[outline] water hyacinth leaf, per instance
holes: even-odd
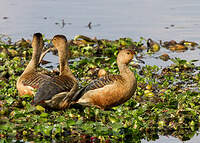
[[[3,124],[0,125],[1,131],[0,132],[4,131],[2,130],[7,131],[8,130],[10,126],[8,125],[10,124],[6,124],[2,125]]]
[[[5,101],[10,105],[15,101],[12,97],[10,97]]]
[[[44,112],[45,110],[45,108],[39,105],[38,105],[34,108],[37,108],[35,109],[41,112]]]
[[[72,126],[76,124],[78,122],[73,121],[75,120],[70,119],[69,118],[66,122],[68,126]]]
[[[81,48],[84,50],[89,51],[87,50],[92,50],[94,48],[92,46],[86,45],[88,46]]]
[[[93,128],[94,124],[95,123],[89,122],[82,124],[81,128],[89,133],[92,133]]]
[[[193,121],[190,122],[190,127],[193,132],[195,129],[195,122]]]
[[[117,123],[110,124],[110,125],[113,130],[113,131],[118,132],[121,127],[122,129],[123,125],[119,122],[115,122]]]
[[[7,143],[9,142],[5,139],[3,137],[0,141],[0,143]]]
[[[43,135],[50,136],[51,132],[53,128],[54,127],[50,126],[46,125],[47,126],[42,126],[42,132],[45,134]]]
[[[40,114],[40,118],[41,117],[45,118],[48,117],[48,113],[43,112]]]
[[[19,97],[16,87],[16,82],[19,77],[30,60],[32,53],[32,48],[22,47],[5,44],[0,45],[0,49],[5,47],[15,54],[14,58],[12,54],[7,53],[4,59],[0,57],[0,72],[2,76],[0,78],[0,111],[1,115],[0,124],[0,138],[10,139],[16,141],[38,142],[42,139],[42,142],[58,142],[62,140],[74,142],[78,142],[82,141],[89,142],[95,141],[102,142],[141,142],[142,139],[153,140],[157,140],[160,134],[178,137],[182,140],[187,140],[196,134],[199,129],[198,126],[200,122],[199,107],[200,75],[199,73],[200,67],[196,65],[199,64],[198,57],[190,61],[174,57],[174,52],[171,56],[171,51],[165,51],[170,48],[164,49],[161,43],[160,50],[157,54],[152,53],[151,58],[146,52],[146,48],[140,48],[140,46],[145,46],[146,42],[142,38],[138,42],[128,38],[121,38],[117,40],[105,40],[95,39],[93,43],[85,42],[78,39],[68,43],[71,52],[69,64],[73,74],[78,78],[83,87],[96,77],[96,71],[101,68],[105,69],[110,74],[118,74],[119,72],[116,62],[116,58],[119,50],[127,48],[134,49],[140,57],[142,59],[151,61],[152,58],[157,57],[165,52],[171,57],[173,62],[167,61],[161,66],[154,66],[146,64],[139,67],[128,66],[135,74],[138,84],[137,89],[132,98],[123,105],[117,106],[108,111],[103,111],[99,109],[87,107],[85,108],[77,108],[71,107],[68,109],[55,111],[38,106],[31,105],[32,97],[27,96]],[[186,48],[180,43],[176,42],[174,48]],[[156,58],[156,63],[161,59]],[[151,94],[146,96],[149,92]]]
[[[21,98],[31,98],[30,95],[25,94],[21,96],[19,97]]]
[[[62,122],[67,120],[66,119],[64,116],[60,116],[56,118],[57,123],[58,122]],[[72,125],[73,125],[73,124],[72,123]]]
[[[61,134],[62,132],[62,125],[58,124],[55,124],[52,130],[52,134],[56,135],[57,134]]]
[[[113,116],[109,116],[109,120],[112,122],[110,123],[114,123],[118,121],[118,119],[117,118]]]

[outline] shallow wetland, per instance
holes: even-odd
[[[0,143],[15,142],[24,142],[28,143],[39,142],[79,142],[83,143],[90,142],[94,143],[103,142],[109,143],[122,142],[162,143],[167,142],[171,143],[175,142],[198,143],[200,139],[200,45],[199,39],[200,27],[200,13],[199,8],[200,4],[199,0],[168,1],[162,0],[112,0],[108,1],[104,0],[98,1],[87,0],[83,1],[79,0],[75,1],[55,0],[46,0],[42,1],[38,0],[31,1],[19,0],[2,0],[0,7],[0,124]],[[100,69],[104,69],[110,74],[119,74],[116,62],[116,57],[120,49],[130,48],[136,51],[138,59],[143,60],[145,63],[140,63],[130,62],[130,69],[135,72],[138,84],[136,92],[131,99],[124,104],[105,111],[92,107],[71,107],[70,109],[54,111],[50,109],[46,109],[41,106],[32,106],[32,97],[27,96],[19,97],[16,87],[16,82],[19,77],[30,60],[32,54],[31,41],[29,40],[35,32],[40,32],[44,34],[45,44],[45,49],[51,47],[50,38],[57,34],[63,34],[67,37],[70,51],[70,67],[73,73],[79,81],[79,87],[86,85],[93,79],[97,78],[97,74]],[[40,70],[50,75],[55,74],[58,66],[58,59],[56,51],[51,51],[44,58],[40,66]]]
[[[134,41],[129,38],[121,38],[117,40],[94,39],[82,36],[79,36],[69,41],[70,54],[71,58],[70,63],[70,67],[75,75],[79,80],[81,86],[85,85],[97,76],[98,70],[104,68],[109,74],[117,74],[118,72],[116,61],[116,55],[120,49],[131,48],[135,50],[139,59],[143,60],[145,64],[131,63],[130,67],[135,73],[138,83],[137,91],[133,97],[123,105],[113,108],[113,110],[105,111],[95,108],[78,108],[74,107],[61,111],[54,111],[38,106],[31,105],[32,98],[27,96],[19,97],[16,88],[16,80],[23,71],[30,59],[32,51],[29,40],[24,40],[14,43],[10,43],[4,40],[0,42],[1,48],[0,58],[1,60],[0,104],[1,112],[0,135],[3,141],[7,142],[16,140],[31,141],[54,141],[58,142],[62,140],[73,142],[81,141],[86,142],[114,142],[118,141],[123,142],[141,142],[142,139],[149,140],[155,140],[159,138],[159,135],[168,136],[173,136],[183,141],[187,141],[199,133],[200,114],[199,110],[200,106],[199,102],[200,96],[200,68],[198,59],[188,61],[180,58],[173,58],[169,53],[174,53],[179,54],[194,51],[198,53],[200,49],[198,43],[186,41],[177,42],[171,41],[166,41],[161,44],[152,40],[146,40],[142,37],[140,41]],[[146,64],[145,62],[152,58],[157,61],[162,61],[168,63],[162,66]],[[51,68],[57,69],[54,63],[53,66],[46,66],[48,70],[43,71],[52,75]],[[49,40],[46,39],[46,48],[49,48]],[[43,61],[44,66],[50,61]],[[171,51],[166,53],[160,51]],[[56,51],[52,52],[56,55]],[[176,47],[182,47],[181,49]]]

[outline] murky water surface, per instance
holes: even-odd
[[[61,33],[66,35],[71,38],[78,34],[84,34],[92,37],[113,39],[117,39],[120,37],[130,37],[137,40],[140,37],[150,37],[159,40],[181,40],[186,39],[188,40],[199,41],[200,25],[200,0],[168,0],[170,1],[162,0],[108,0],[95,1],[93,0],[76,0],[74,1],[58,0],[1,0],[0,9],[0,33],[7,34],[15,39],[23,37],[31,38],[32,34],[37,31],[44,33],[47,37],[51,37],[56,34]],[[89,22],[92,22],[90,30],[87,26]],[[64,25],[62,24],[62,20],[64,20]]]
[[[5,34],[11,37],[15,41],[16,41],[22,38],[32,38],[33,33],[40,32],[44,34],[47,38],[51,38],[56,34],[64,34],[70,39],[79,34],[82,34],[87,36],[108,39],[117,39],[121,37],[129,37],[137,41],[140,37],[151,38],[155,40],[174,40],[178,41],[185,40],[190,40],[199,43],[200,37],[200,0],[129,0],[102,0],[98,1],[90,0],[74,0],[74,1],[58,0],[1,0],[0,9],[0,34]],[[200,60],[200,52],[199,48],[194,51],[189,50],[183,53],[173,53],[163,49],[153,57],[159,56],[163,52],[167,53],[172,57],[178,57],[189,60],[195,59],[196,60]],[[158,62],[156,58],[146,56],[145,59],[146,64],[151,65],[155,64],[159,66],[166,65],[166,63],[162,61]],[[45,60],[55,61],[54,65],[56,65],[55,58],[49,53]],[[200,136],[193,138],[192,142],[199,142]],[[165,142],[169,139],[161,139],[157,142]],[[88,25],[91,21],[91,24],[88,28]],[[196,65],[200,65],[199,61]],[[175,138],[172,142],[176,142]]]
[[[56,34],[64,34],[70,39],[79,34],[82,34],[91,37],[113,39],[117,39],[121,37],[129,37],[137,41],[140,37],[151,38],[155,40],[177,40],[175,41],[188,40],[199,42],[200,38],[199,34],[200,32],[200,0],[173,0],[168,1],[164,0],[108,0],[95,1],[91,0],[78,0],[74,1],[58,0],[5,0],[1,0],[0,11],[0,34],[5,34],[11,36],[14,41],[21,39],[23,37],[31,39],[34,32],[41,32],[48,38],[52,37]],[[199,51],[191,51],[180,54],[172,54],[172,57],[177,57],[189,59],[199,59],[200,56]],[[158,63],[158,66],[163,65],[162,61],[158,62],[154,62],[154,59],[151,58],[147,60],[148,65]],[[88,25],[91,21],[91,26],[89,29]],[[200,61],[196,63],[200,66]]]
[[[170,136],[160,136],[158,140],[152,141],[150,141],[142,140],[142,143],[199,143],[200,141],[200,137],[199,136],[195,136],[191,139],[189,141],[185,141],[183,142],[180,140],[174,137]]]

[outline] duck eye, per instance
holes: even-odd
[[[127,52],[128,56],[130,53],[131,52]]]

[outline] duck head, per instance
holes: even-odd
[[[33,54],[35,57],[37,61],[38,64],[39,62],[39,60],[42,53],[42,51],[44,44],[43,40],[42,35],[41,33],[36,33],[33,35],[32,46],[33,50]]]
[[[126,65],[130,63],[133,58],[135,54],[135,52],[133,50],[129,49],[123,49],[125,50],[121,50],[118,55],[117,58],[117,63],[120,64],[125,64]]]

